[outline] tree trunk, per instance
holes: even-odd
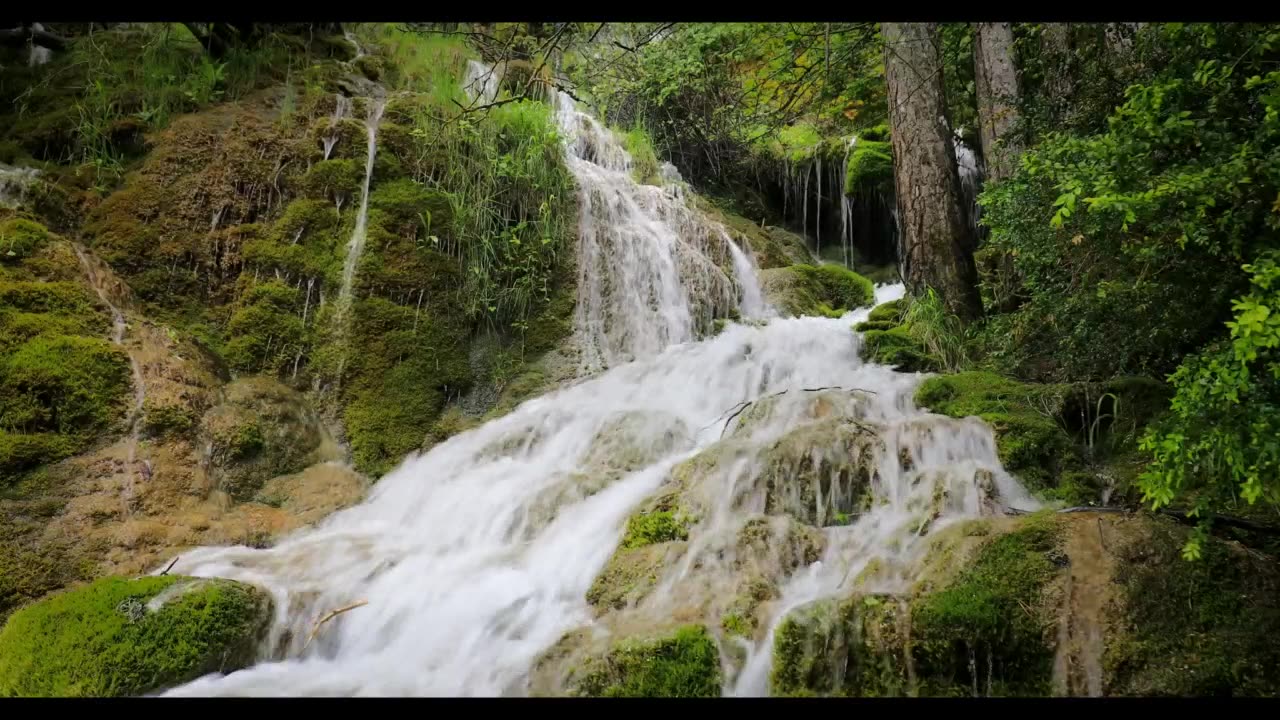
[[[1074,88],[1072,60],[1071,25],[1067,23],[1049,23],[1045,25],[1042,37],[1042,54],[1046,62],[1045,91],[1052,104],[1055,120],[1067,117]]]
[[[966,222],[954,145],[947,115],[939,28],[936,23],[884,23],[885,63],[896,192],[901,228],[901,244],[906,282],[913,293],[921,293],[927,286],[939,294],[948,310],[965,322],[977,318],[981,313],[972,248],[974,244],[970,225]]]
[[[998,181],[1012,175],[1017,166],[1020,147],[1010,130],[1017,119],[1018,82],[1013,57],[1013,33],[1011,23],[976,23],[974,48],[976,92],[979,117],[980,142],[989,181]]]

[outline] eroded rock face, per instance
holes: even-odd
[[[318,456],[324,437],[323,428],[300,395],[275,380],[258,376],[235,381],[226,387],[223,401],[209,410],[201,421],[201,439],[207,448],[208,471],[219,488],[238,501],[252,500],[270,478],[299,471],[322,458]]]

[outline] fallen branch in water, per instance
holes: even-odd
[[[159,574],[162,576],[167,575],[170,571],[176,564],[180,558],[180,556],[174,558],[171,562],[166,568],[166,569]]]
[[[732,413],[724,422],[720,437],[722,438],[733,420],[750,406],[759,401],[779,396],[791,391],[791,388],[768,395],[759,397],[752,400],[740,402],[724,412],[711,423],[698,429],[700,432],[718,423],[727,414]],[[849,392],[862,392],[876,395],[876,391],[860,388],[847,388],[839,386],[825,386],[816,388],[801,388],[799,392],[817,392],[827,390],[841,390]]]
[[[343,613],[368,604],[368,600],[362,600],[350,605],[340,608],[331,611],[318,621],[313,627],[304,646],[303,651],[309,646],[323,624]]]

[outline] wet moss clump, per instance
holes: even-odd
[[[840,266],[828,264],[820,266],[798,265],[762,271],[761,275],[762,287],[769,299],[783,311],[794,316],[809,316],[839,317],[851,310],[870,304],[874,299],[874,287],[869,280]]]
[[[688,538],[687,520],[673,511],[657,511],[635,515],[629,518],[622,545],[625,550],[673,540],[684,540]]]
[[[1058,386],[1024,383],[988,372],[974,371],[930,378],[920,385],[915,394],[915,403],[936,413],[958,418],[977,416],[992,426],[997,441],[999,457],[1004,468],[1015,475],[1033,491],[1055,488],[1062,472],[1079,468],[1078,452],[1070,436],[1057,422],[1065,395]]]
[[[982,546],[973,563],[942,588],[912,600],[911,612],[913,657],[921,695],[939,696],[988,695],[1049,695],[1054,657],[1052,615],[1041,594],[1067,559],[1059,548],[1061,532],[1051,516],[1033,516],[1012,532],[997,536]]]
[[[878,329],[881,324],[888,321],[879,321],[875,323],[863,322],[854,328],[863,332],[863,356],[866,361],[889,366],[903,372],[935,372],[941,369],[942,362],[935,356],[929,353],[921,342],[914,337],[907,326],[895,324],[883,329]]]
[[[892,191],[893,185],[893,163],[891,142],[872,140],[864,137],[859,139],[850,152],[846,172],[845,187],[849,189]]]
[[[253,587],[226,580],[208,580],[175,576],[153,576],[134,579],[109,577],[80,588],[60,593],[14,613],[0,632],[0,696],[116,697],[141,695],[185,683],[210,672],[229,672],[250,664],[270,620],[271,598]]]
[[[855,595],[844,600],[823,600],[795,611],[785,619],[776,632],[774,642],[774,665],[770,680],[774,696],[831,696],[864,697],[902,696],[909,694],[904,627],[899,599],[890,596]]]
[[[651,639],[623,641],[611,649],[603,659],[596,660],[576,684],[574,695],[596,697],[719,697],[721,688],[720,657],[714,638],[703,625],[690,625],[678,629],[668,636]]]

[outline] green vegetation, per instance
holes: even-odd
[[[186,682],[209,672],[229,672],[251,663],[270,619],[270,599],[260,591],[238,583],[173,576],[133,578],[107,577],[81,588],[61,593],[14,613],[0,632],[0,696],[59,696],[104,697],[137,696]]]
[[[974,562],[945,587],[914,600],[911,611],[913,648],[916,672],[921,679],[921,695],[969,695],[975,683],[987,695],[1049,695],[1054,651],[1045,634],[1050,615],[1041,596],[1045,586],[1065,558],[1059,549],[1059,532],[1051,516],[1038,516],[1028,519],[1018,530],[992,538],[979,552]]]
[[[635,639],[624,641],[612,648],[604,659],[588,670],[577,684],[575,695],[595,697],[719,697],[721,688],[720,661],[715,640],[703,625],[680,627],[669,636],[643,640]]]
[[[825,264],[820,266],[804,265],[795,265],[763,271],[761,280],[763,289],[780,308],[794,316],[809,315],[832,317],[840,317],[847,312],[870,303],[874,298],[874,287],[869,280],[841,266]]]
[[[630,549],[667,541],[687,539],[687,521],[672,511],[654,511],[656,512],[637,514],[629,518],[625,535],[621,544],[622,548]]]

